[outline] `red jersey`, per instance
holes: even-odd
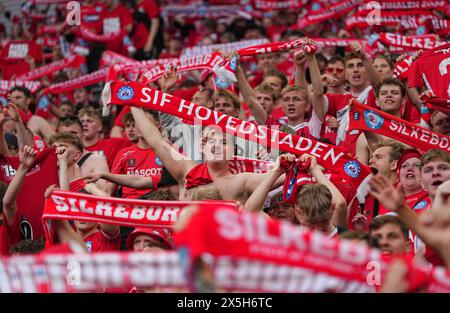
[[[101,15],[101,25],[103,34],[115,33],[121,31],[126,27],[132,24],[132,17],[128,9],[122,5],[118,4],[112,11],[104,10]],[[115,40],[106,43],[105,49],[120,53],[123,46],[122,40]]]
[[[129,140],[122,138],[110,138],[108,139],[101,139],[95,144],[91,146],[84,148],[88,151],[97,153],[106,157],[108,165],[110,169],[113,167],[113,163],[120,150],[131,145],[131,143]]]
[[[48,148],[37,154],[33,168],[27,173],[17,199],[18,214],[26,219],[31,224],[33,233],[33,238],[36,239],[44,235],[41,218],[45,202],[44,193],[48,186],[54,184],[58,184],[57,160],[54,148]],[[18,157],[7,157],[0,155],[0,165],[1,169],[0,180],[9,184],[13,178],[19,165],[19,161]]]
[[[311,118],[307,121],[294,126],[289,126],[295,131],[297,135],[305,138],[309,138],[313,139],[318,137],[319,139],[322,126],[322,122],[313,111]],[[266,120],[265,124],[267,128],[272,128],[273,126],[280,127],[284,125],[279,120],[274,118],[270,114]]]
[[[144,23],[140,22],[135,24],[132,37],[133,43],[136,49],[144,48],[145,44],[146,44],[149,33],[149,28],[148,30]],[[160,10],[156,0],[143,0],[137,4],[137,11],[142,14],[146,14],[149,19],[156,18],[160,16]]]
[[[3,79],[8,80],[14,75],[18,76],[27,72],[30,71],[30,66],[25,60],[26,56],[31,56],[34,60],[36,64],[42,61],[42,50],[41,46],[37,44],[33,41],[21,40],[15,40],[7,43],[0,55],[0,67],[2,74]]]
[[[34,146],[33,146],[36,151],[40,152],[47,148],[47,144],[46,143],[40,136],[36,135],[35,134],[33,138],[34,140]]]
[[[428,90],[432,90],[435,95],[442,98],[450,99],[450,44],[441,46],[432,50],[425,51],[411,66],[410,73],[408,80],[408,87],[427,87]]]
[[[122,187],[122,198],[137,198],[149,192],[154,190],[161,177],[163,164],[160,159],[156,156],[151,148],[145,149],[140,148],[134,144],[131,146],[123,149],[118,153],[111,171],[114,174],[123,174],[147,177],[152,180],[154,188],[150,189],[137,189],[126,187]]]
[[[20,228],[20,214],[16,214],[15,220],[12,226],[8,226],[4,212],[3,213],[3,221],[0,227],[0,255],[9,255],[9,251],[11,247],[20,242],[23,238]]]
[[[429,209],[431,206],[431,200],[428,194],[425,190],[423,190],[415,194],[408,196],[405,197],[405,202],[407,206],[411,208],[418,214],[424,211]]]
[[[105,9],[105,5],[99,2],[92,5],[88,4],[82,4],[80,13],[82,26],[87,28],[97,33],[101,33],[101,15],[102,13]]]
[[[106,234],[100,228],[100,230],[89,236],[83,239],[86,245],[87,250],[91,253],[93,252],[97,252],[116,251],[120,250],[120,235],[119,237],[120,232],[117,232],[117,234],[111,237]]]

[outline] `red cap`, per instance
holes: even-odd
[[[135,238],[139,235],[148,235],[152,237],[160,239],[165,245],[165,248],[172,249],[174,248],[168,239],[168,235],[166,230],[161,228],[145,227],[138,227],[140,228],[135,228],[135,230],[131,233],[129,235],[126,241],[126,249],[128,250],[132,250]]]

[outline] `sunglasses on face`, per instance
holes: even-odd
[[[335,72],[339,74],[343,73],[344,71],[344,69],[342,68],[327,68],[326,70],[328,73],[333,74]]]

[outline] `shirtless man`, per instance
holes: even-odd
[[[140,108],[132,107],[130,108],[137,126],[143,134],[144,138],[164,164],[173,177],[179,182],[180,188],[180,200],[190,199],[195,187],[212,183],[220,190],[224,200],[234,200],[245,203],[248,198],[267,174],[245,173],[233,175],[229,172],[228,165],[229,162],[227,157],[234,156],[234,150],[233,139],[231,135],[222,133],[214,129],[206,128],[203,133],[202,153],[206,162],[202,164],[198,164],[180,153],[167,142],[163,138],[155,125],[151,122]],[[273,188],[280,186],[284,180],[284,176],[281,176],[275,183]]]

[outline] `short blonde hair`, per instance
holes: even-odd
[[[330,191],[326,186],[319,184],[313,184],[309,185],[303,186],[300,192],[298,197],[297,204],[302,212],[302,216],[305,222],[309,225],[321,225],[325,223],[330,221],[332,217],[332,195]]]

